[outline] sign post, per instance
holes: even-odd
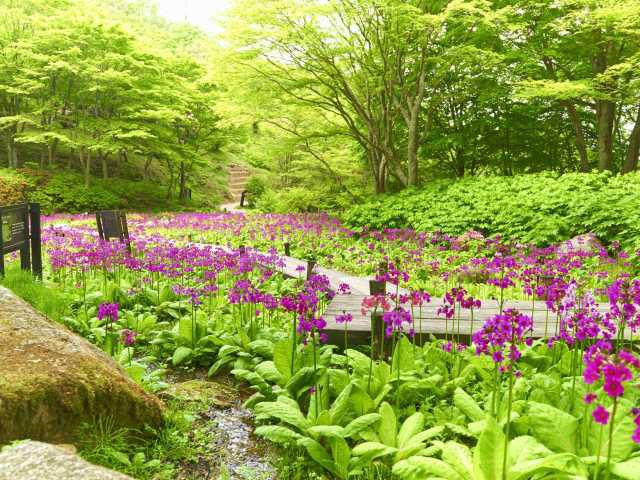
[[[100,239],[108,241],[114,238],[126,243],[128,251],[131,252],[130,241],[126,216],[125,212],[118,210],[112,210],[108,211],[97,211],[96,216],[97,226]]]
[[[20,262],[22,270],[31,270],[35,276],[42,278],[41,230],[40,219],[40,204],[29,204],[25,203],[15,205],[0,207],[0,276],[5,274],[4,255],[17,251],[20,253]]]

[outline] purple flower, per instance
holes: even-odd
[[[595,422],[602,425],[607,425],[609,421],[609,417],[610,415],[607,409],[602,406],[603,405],[598,405],[594,410],[592,414]]]
[[[591,404],[597,399],[597,395],[595,393],[591,392],[589,393],[587,393],[584,398],[584,402],[587,404]]]
[[[97,318],[101,321],[107,319],[112,322],[117,322],[119,314],[119,307],[117,303],[101,303],[98,308]]]
[[[411,313],[407,310],[401,307],[396,307],[396,308],[383,314],[383,321],[386,323],[385,334],[388,339],[396,332],[400,333],[404,331],[404,324],[411,324],[412,320]]]
[[[134,344],[137,334],[135,331],[128,329],[123,329],[121,332],[122,340],[124,345],[128,347]]]
[[[525,335],[532,329],[532,321],[530,317],[521,313],[514,309],[508,309],[502,314],[497,314],[486,321],[481,329],[477,331],[471,336],[478,355],[482,354],[491,355],[493,360],[497,364],[502,364],[505,360],[505,353],[509,360],[509,368],[512,368],[520,357],[521,353],[518,347],[525,341]],[[506,371],[507,366],[502,365]]]
[[[351,323],[353,319],[353,318],[352,314],[348,313],[342,313],[344,314],[337,315],[335,318],[336,323],[340,324],[345,323]]]

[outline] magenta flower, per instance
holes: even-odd
[[[584,402],[587,404],[591,404],[597,399],[597,395],[595,393],[591,392],[590,392],[586,394],[584,398]]]
[[[137,334],[138,333],[134,331],[129,329],[123,329],[121,332],[122,340],[124,345],[128,347],[134,344]]]
[[[616,399],[624,394],[624,384],[633,380],[634,376],[634,371],[640,371],[640,359],[632,353],[625,350],[612,354],[612,346],[609,342],[599,341],[595,344],[586,350],[584,358],[585,366],[583,377],[585,383],[592,384],[601,379],[603,380],[603,388],[609,397]]]
[[[97,318],[101,321],[107,319],[112,322],[117,322],[119,315],[119,307],[117,303],[101,303],[98,308]]]
[[[602,425],[607,425],[609,421],[609,417],[610,415],[607,409],[602,406],[603,405],[598,405],[594,410],[592,414],[595,422]]]
[[[342,313],[344,314],[337,315],[335,318],[336,323],[340,324],[345,323],[350,323],[354,320],[352,314],[348,313]]]
[[[518,346],[525,342],[525,337],[532,327],[532,321],[530,317],[521,313],[514,309],[508,309],[502,314],[497,314],[486,321],[482,328],[475,332],[472,336],[472,340],[476,348],[476,354],[482,354],[491,355],[493,360],[497,364],[502,364],[505,360],[505,353],[509,361],[509,369],[520,358],[521,354]],[[506,370],[507,366],[502,365]]]
[[[407,310],[401,307],[396,307],[396,308],[383,314],[383,321],[386,323],[385,334],[388,339],[396,332],[400,333],[404,331],[405,327],[403,326],[406,324],[411,325],[412,321],[411,313]]]

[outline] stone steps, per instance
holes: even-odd
[[[243,191],[245,190],[246,184],[252,173],[247,169],[238,165],[230,165],[228,169],[229,180],[228,189],[229,194],[228,197],[231,201],[239,203]]]

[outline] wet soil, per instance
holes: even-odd
[[[177,480],[190,480],[194,479],[213,480],[273,480],[277,479],[276,470],[269,459],[274,455],[271,447],[263,440],[253,435],[253,417],[250,411],[242,407],[243,401],[249,396],[250,392],[243,391],[234,384],[233,378],[223,375],[209,380],[205,371],[186,369],[169,370],[166,380],[171,386],[161,395],[167,399],[178,399],[196,416],[190,436],[190,442],[197,447],[197,458],[186,461],[181,464]]]

